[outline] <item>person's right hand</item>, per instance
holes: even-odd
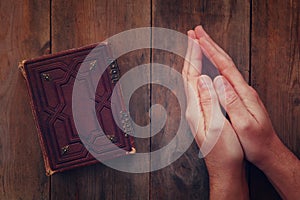
[[[263,104],[255,90],[247,84],[237,69],[231,58],[208,36],[201,26],[197,26],[195,30],[196,36],[200,45],[201,49],[208,58],[217,68],[222,76],[218,77],[214,79],[214,87],[221,103],[230,117],[231,124],[235,131],[243,148],[246,159],[258,167],[263,171],[280,194],[283,199],[299,199],[300,195],[299,191],[300,185],[300,161],[280,140],[276,134],[272,126],[271,121]]]

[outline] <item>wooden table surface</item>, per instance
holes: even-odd
[[[207,173],[204,162],[197,157],[198,153],[197,147],[194,143],[182,157],[167,167],[151,173],[133,174],[118,171],[99,164],[77,169],[47,177],[45,174],[42,157],[36,130],[30,108],[29,99],[25,82],[17,68],[19,61],[45,54],[52,53],[101,41],[122,31],[140,27],[162,27],[172,29],[183,33],[199,24],[203,25],[215,41],[221,45],[231,56],[245,78],[258,92],[266,106],[275,129],[282,140],[296,155],[300,156],[300,16],[300,0],[262,1],[200,0],[87,0],[83,1],[69,0],[20,0],[10,1],[0,0],[0,153],[0,199],[153,199],[208,199],[209,190]],[[137,140],[137,148],[141,151],[147,152],[161,148],[173,137],[178,126],[178,103],[172,93],[161,86],[155,85],[146,85],[135,92],[132,98],[131,114],[136,122],[141,125],[149,123],[149,108],[151,104],[158,103],[164,106],[170,118],[159,134],[151,138]],[[182,66],[182,59],[162,51],[157,50],[143,49],[128,54],[120,58],[120,66],[123,74],[135,66],[152,61],[163,63],[181,72]],[[281,199],[262,173],[249,163],[247,168],[251,199]],[[145,72],[145,77],[152,78],[151,69]],[[149,42],[156,38],[151,36]]]

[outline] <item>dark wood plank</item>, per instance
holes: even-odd
[[[0,91],[1,112],[0,123],[0,146],[2,150],[0,161],[0,199],[47,199],[51,194],[53,199],[79,199],[88,198],[111,199],[147,199],[150,193],[152,199],[173,198],[208,199],[207,175],[203,161],[196,160],[197,149],[194,145],[177,161],[172,165],[151,175],[151,188],[149,188],[149,174],[133,175],[112,170],[100,164],[52,176],[51,192],[48,194],[49,180],[45,175],[41,153],[30,109],[25,83],[16,67],[19,60],[47,53],[49,45],[49,3],[34,1],[13,3],[5,2],[0,5],[1,14],[0,51],[0,78],[1,82]],[[300,152],[299,143],[299,100],[300,96],[299,77],[299,1],[265,1],[261,2],[253,1],[252,39],[251,58],[252,67],[251,74],[251,84],[257,89],[267,108],[276,130],[286,145],[299,156]],[[184,33],[199,23],[203,24],[214,39],[231,55],[246,79],[248,79],[249,67],[249,6],[247,2],[237,3],[226,1],[165,1],[155,0],[153,4],[153,25],[174,29]],[[150,2],[87,1],[83,3],[72,1],[54,1],[52,9],[52,48],[54,52],[99,41],[123,30],[135,27],[150,25]],[[250,187],[252,199],[279,198],[262,173],[251,167]],[[178,115],[177,103],[173,95],[162,87],[153,86],[151,102],[164,104],[172,117]],[[132,109],[132,114],[139,124],[146,124],[149,120],[147,116],[149,89],[144,87],[134,95],[133,102],[137,102],[141,96],[145,96],[139,103],[136,109]],[[158,149],[167,143],[172,136],[162,134],[175,131],[178,119],[171,118],[161,134],[152,139],[152,150]],[[164,52],[153,51],[153,61],[171,65],[180,72],[182,65],[182,59]],[[134,60],[135,64],[145,63],[150,60],[148,51],[126,56],[120,60],[123,65]],[[142,140],[136,144],[141,151],[149,151],[148,141]],[[126,66],[123,73],[132,67]]]
[[[249,22],[250,6],[247,1],[231,2],[233,1],[198,1],[190,0],[186,1],[182,0],[173,1],[169,0],[153,0],[153,16],[152,25],[172,29],[184,33],[201,23],[210,34],[232,57],[248,81],[249,74]],[[151,195],[152,199],[208,199],[209,193],[207,172],[203,160],[198,159],[198,149],[194,143],[185,154],[171,165],[161,170],[151,173]],[[162,131],[157,135],[153,137],[151,145],[152,151],[160,148],[167,144],[176,134],[180,117],[180,111],[177,100],[172,93],[161,86],[153,86],[151,104],[158,103],[164,106],[169,115],[168,121]],[[158,62],[170,66],[180,72],[183,66],[183,59],[169,53],[155,50],[153,52],[153,62]],[[155,41],[155,34],[153,38]]]
[[[146,1],[140,0],[136,1],[98,0],[78,1],[74,0],[53,0],[52,7],[52,51],[55,52],[62,50],[81,46],[102,41],[122,31],[133,28],[145,26],[150,26],[150,1]],[[121,172],[97,163],[96,165],[77,169],[72,171],[55,175],[51,177],[51,199],[148,199],[149,195],[149,174],[133,174]],[[131,114],[138,124],[145,125],[149,122],[148,112],[150,91],[148,87],[143,87],[133,95],[131,106]],[[122,74],[126,73],[131,68],[150,61],[150,54],[149,50],[141,50],[122,56],[118,61]],[[136,140],[138,152],[148,152],[150,148],[149,145],[149,140],[142,140]],[[145,72],[146,76],[149,76],[149,72]]]
[[[19,1],[2,1],[0,4],[0,64],[0,106],[0,189],[0,199],[48,199],[49,180],[46,176],[36,128],[35,127],[31,110],[25,81],[22,76],[17,67],[19,61],[47,53],[49,45],[50,34],[49,23],[50,3],[47,1],[37,1],[33,0],[27,1],[17,0]]]
[[[300,1],[253,1],[252,39],[251,58],[252,67],[251,76],[251,80],[253,87],[257,90],[265,105],[269,113],[275,129],[282,140],[296,155],[300,156],[300,136],[299,132],[300,116],[299,102],[300,96],[299,68],[300,58],[300,14],[299,16],[300,5]],[[251,191],[253,199],[279,199],[279,197],[264,175],[260,173],[257,169],[252,168],[251,173]]]

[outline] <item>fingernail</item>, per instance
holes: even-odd
[[[219,91],[223,90],[224,86],[224,82],[222,77],[221,76],[217,76],[214,80],[214,83],[216,90],[220,90]]]
[[[203,31],[203,26],[201,25],[200,24],[197,28],[198,30]]]
[[[197,34],[198,37],[200,38],[204,37],[206,33],[205,32],[202,26],[200,25],[201,26],[197,26],[195,30]]]
[[[189,30],[187,33],[188,37],[191,37],[189,38],[195,39],[195,34],[193,30]]]

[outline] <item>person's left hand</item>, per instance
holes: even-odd
[[[245,175],[244,158],[244,154],[238,138],[229,122],[225,117],[221,111],[217,95],[211,79],[205,75],[201,75],[202,65],[202,53],[194,31],[189,31],[188,33],[189,39],[185,62],[182,72],[187,100],[187,104],[186,117],[192,132],[204,158],[209,175],[210,193],[210,199],[248,199],[248,188]]]
[[[218,177],[222,177],[227,176],[228,178],[237,175],[241,176],[241,173],[244,169],[243,164],[244,158],[244,154],[238,138],[229,122],[225,117],[221,111],[217,95],[214,88],[211,78],[205,75],[201,75],[202,65],[202,53],[196,37],[195,32],[191,30],[188,33],[189,38],[187,51],[184,66],[182,71],[187,99],[187,104],[186,117],[196,141],[204,157],[207,168],[209,173],[210,179],[215,176]]]

